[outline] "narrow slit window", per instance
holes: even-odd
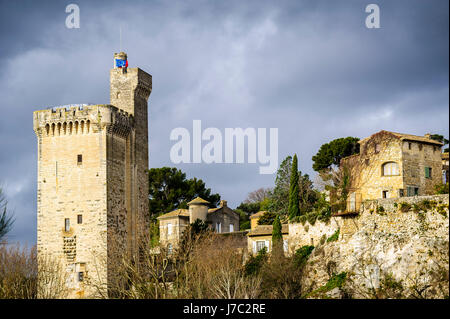
[[[69,232],[70,228],[70,220],[71,219],[67,218],[65,220],[65,231],[68,232]]]
[[[377,143],[376,145],[375,143],[375,153],[379,153],[381,149],[381,145]]]
[[[77,215],[77,222],[78,224],[82,224],[82,215],[80,214],[81,215]]]
[[[82,154],[78,154],[77,157],[77,164],[80,164],[78,165],[82,164]]]

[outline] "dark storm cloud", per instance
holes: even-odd
[[[67,29],[64,24],[66,17],[65,6],[71,2],[31,1],[0,2],[0,57],[2,61],[0,76],[1,113],[0,122],[0,178],[16,216],[16,224],[10,239],[34,244],[36,233],[36,138],[32,129],[32,111],[46,107],[74,103],[109,103],[109,69],[112,65],[112,54],[119,51],[119,26],[123,31],[122,48],[127,51],[131,67],[139,66],[153,75],[153,89],[149,104],[150,167],[173,166],[168,154],[173,143],[169,139],[170,131],[178,126],[192,130],[192,120],[201,118],[203,128],[216,127],[223,131],[227,127],[279,127],[279,163],[287,155],[298,153],[300,170],[313,175],[311,159],[322,143],[343,136],[365,137],[382,129],[421,135],[430,132],[448,135],[448,1],[377,1],[381,11],[381,29],[369,30],[364,26],[366,1],[203,1],[77,1],[81,12],[81,29]],[[258,175],[258,165],[244,164],[184,164],[178,166],[190,176],[201,178],[233,206],[238,205],[255,188],[272,186],[275,175]]]

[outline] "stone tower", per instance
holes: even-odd
[[[138,68],[128,68],[127,55],[123,52],[114,55],[114,67],[110,72],[110,105],[75,105],[35,111],[33,121],[38,144],[37,256],[59,260],[68,277],[67,283],[71,292],[70,297],[88,297],[96,294],[94,286],[112,287],[117,277],[117,263],[120,256],[136,256],[139,252],[138,245],[139,239],[148,229],[148,181],[146,171],[148,167],[148,100],[152,87],[152,76]]]

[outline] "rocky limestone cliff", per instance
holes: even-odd
[[[316,245],[308,260],[302,287],[307,298],[448,298],[449,292],[449,224],[448,209],[449,199],[448,195],[437,195],[368,201],[363,204],[359,216],[342,218],[333,225],[340,225],[337,241],[322,241]],[[319,225],[309,227],[324,227]]]

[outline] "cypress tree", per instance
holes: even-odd
[[[297,156],[295,153],[292,163],[290,182],[289,197],[289,205],[288,210],[289,218],[291,219],[295,217],[300,215],[299,204],[299,186],[298,163]]]
[[[272,242],[273,244],[278,243],[282,241],[282,227],[279,216],[277,215],[272,225],[273,225],[272,238]]]

